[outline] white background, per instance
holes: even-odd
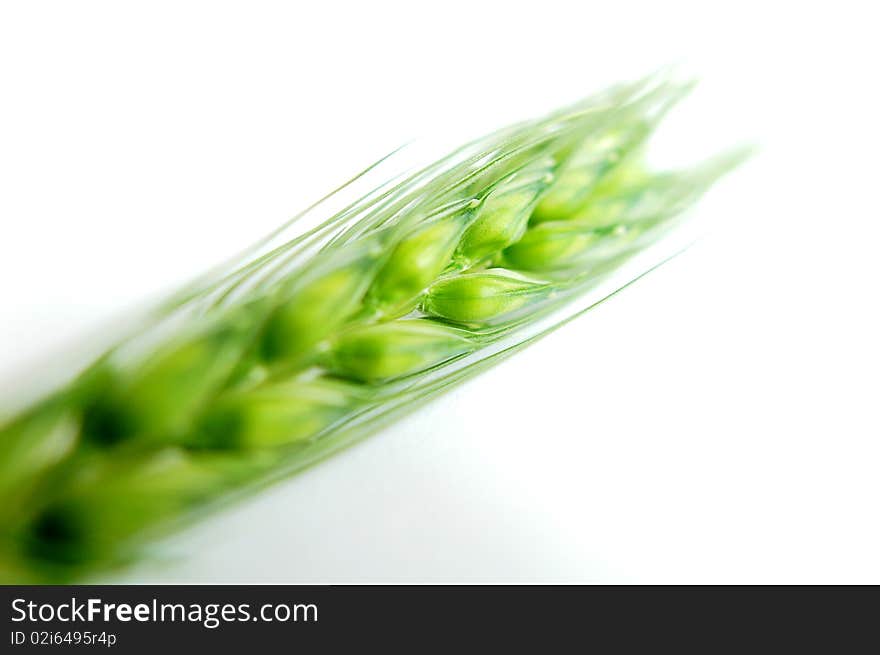
[[[878,186],[877,20],[871,2],[447,2],[439,3],[3,2],[0,17],[0,375],[8,399],[110,317],[178,284],[256,239],[374,159],[408,139],[449,130],[470,134],[543,112],[618,80],[636,77],[669,63],[680,63],[704,79],[696,95],[670,120],[656,147],[669,161],[687,161],[746,138],[761,145],[761,155],[707,197],[700,210],[716,227],[688,253],[546,340],[354,448],[198,528],[182,541],[181,556],[129,572],[128,581],[277,582],[880,582],[880,496]]]

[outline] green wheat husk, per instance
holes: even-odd
[[[538,120],[521,123],[474,141],[437,162],[371,190],[296,237],[285,239],[289,225],[246,253],[234,267],[216,271],[181,291],[144,319],[141,328],[119,342],[65,386],[6,421],[0,433],[0,578],[7,580],[70,580],[90,571],[127,563],[155,539],[204,515],[209,508],[311,464],[544,334],[524,332],[589,290],[666,233],[709,185],[742,158],[737,154],[724,156],[686,171],[649,172],[640,158],[644,143],[662,117],[691,87],[654,78],[612,89]]]

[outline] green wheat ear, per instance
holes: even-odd
[[[0,433],[0,575],[11,581],[75,579],[90,571],[129,562],[156,539],[204,515],[208,509],[317,461],[459,381],[486,368],[540,336],[534,329],[669,231],[712,182],[742,160],[738,152],[683,171],[649,171],[638,156],[659,121],[692,87],[655,77],[614,88],[537,120],[524,122],[471,142],[439,161],[368,192],[311,229],[283,242],[278,231],[230,271],[214,274],[176,295],[135,334],[116,345],[72,382],[9,420]]]

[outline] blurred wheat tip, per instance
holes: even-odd
[[[721,175],[741,161],[742,152],[724,154],[687,170],[651,171],[644,165],[644,143],[664,115],[692,87],[660,75],[618,86],[540,119],[521,123],[469,143],[440,160],[378,184],[324,215],[308,230],[292,222],[228,265],[187,286],[63,386],[7,419],[0,430],[0,580],[16,582],[80,579],[85,573],[125,564],[146,553],[149,545],[227,501],[315,462],[537,338],[563,320],[554,316],[668,234],[698,197]],[[314,217],[363,177],[359,176],[307,213]]]

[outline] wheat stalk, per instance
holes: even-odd
[[[328,218],[323,224],[179,295],[142,331],[114,347],[67,386],[10,420],[0,432],[0,516],[3,526],[0,574],[17,581],[31,575],[57,578],[125,561],[154,537],[197,515],[219,498],[305,465],[505,354],[491,348],[589,288],[615,267],[659,238],[710,183],[739,160],[728,156],[686,172],[651,173],[641,164],[641,147],[664,113],[690,86],[652,79],[615,88],[540,120],[523,123],[480,139],[404,179],[371,192]],[[514,338],[514,349],[528,341]]]

